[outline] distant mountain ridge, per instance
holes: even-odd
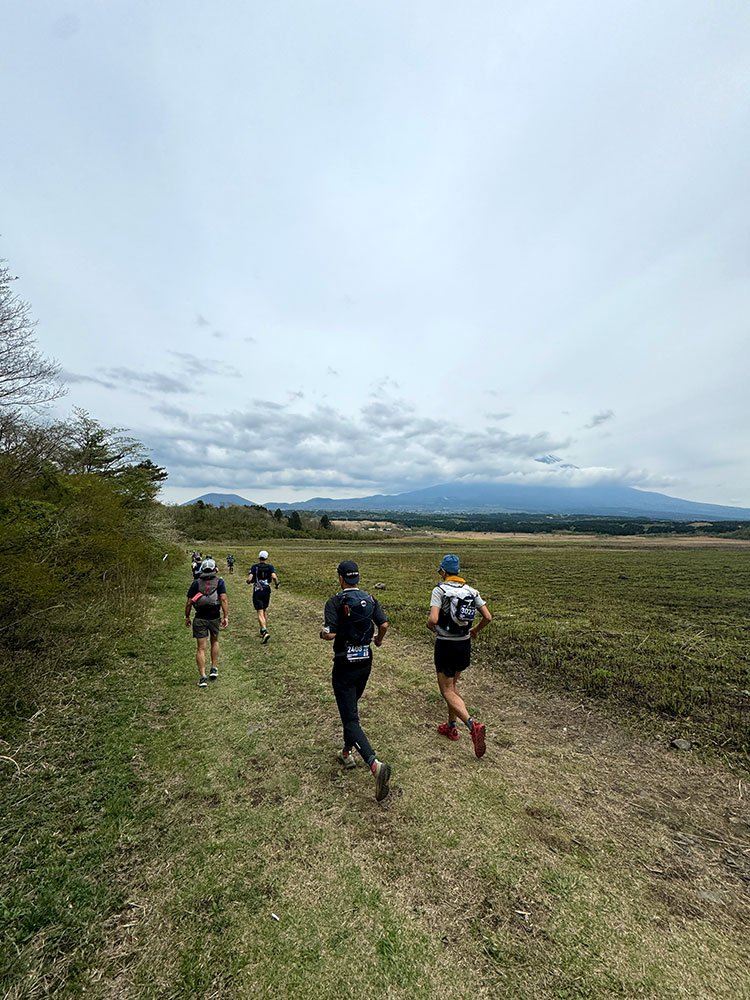
[[[303,503],[268,503],[267,508],[287,510],[428,513],[515,513],[659,518],[675,520],[750,520],[750,508],[734,507],[690,501],[619,485],[602,485],[583,487],[534,486],[511,483],[471,482],[457,481],[393,495],[378,495],[347,499],[313,498]]]
[[[750,508],[734,507],[690,501],[619,485],[602,485],[582,487],[536,486],[511,483],[471,482],[455,481],[393,495],[374,495],[360,498],[338,499],[316,497],[303,502],[289,503],[264,503],[267,509],[331,512],[342,511],[377,513],[515,513],[649,518],[677,520],[750,520]],[[182,506],[201,501],[214,506],[254,505],[252,501],[234,494],[206,494]]]

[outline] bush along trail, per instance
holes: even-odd
[[[268,645],[262,645],[243,574],[227,577],[231,628],[222,634],[218,681],[198,689],[194,646],[182,615],[189,576],[180,565],[161,580],[143,632],[121,642],[109,665],[50,693],[12,745],[3,744],[1,996],[14,1000],[38,997],[182,998],[186,997],[341,1000],[348,998],[529,998],[555,1000],[748,998],[750,848],[749,787],[741,772],[671,753],[604,720],[573,699],[515,688],[488,671],[472,666],[462,682],[467,703],[487,724],[487,755],[477,761],[466,731],[456,743],[436,734],[443,717],[427,633],[421,643],[392,629],[380,651],[361,708],[364,725],[393,771],[391,795],[379,805],[364,764],[345,771],[336,760],[341,730],[330,686],[330,647],[317,640],[323,606],[285,581],[271,601]]]

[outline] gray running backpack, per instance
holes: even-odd
[[[220,600],[218,593],[218,576],[214,574],[210,576],[202,576],[197,580],[199,591],[191,600],[197,611],[209,608],[215,608],[219,606]]]

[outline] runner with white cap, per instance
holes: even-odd
[[[271,594],[271,583],[277,590],[280,585],[274,566],[268,562],[269,553],[265,550],[260,550],[258,557],[259,561],[249,568],[246,583],[253,586],[253,592],[252,596],[253,604],[258,616],[261,642],[265,644],[269,641],[270,637],[267,627],[267,617]]]

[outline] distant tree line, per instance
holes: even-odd
[[[408,530],[449,532],[458,531],[505,533],[543,533],[596,534],[610,536],[635,535],[666,535],[750,538],[750,522],[737,521],[695,522],[618,517],[488,513],[406,513],[402,511],[368,512],[349,510],[335,512],[337,518],[354,521],[381,519]],[[191,505],[167,508],[172,521],[183,540],[207,539],[237,543],[272,537],[351,538],[352,532],[337,528],[327,512],[292,510],[286,514],[277,508],[273,513],[263,506],[240,506],[216,507],[198,501]]]
[[[492,513],[405,513],[401,511],[368,512],[356,511],[337,511],[336,516],[350,520],[370,520],[377,518],[397,524],[405,528],[420,530],[461,531],[504,533],[572,533],[612,535],[649,535],[712,536],[750,538],[750,521],[687,521],[660,520],[638,517],[634,518],[581,515],[552,515]]]

